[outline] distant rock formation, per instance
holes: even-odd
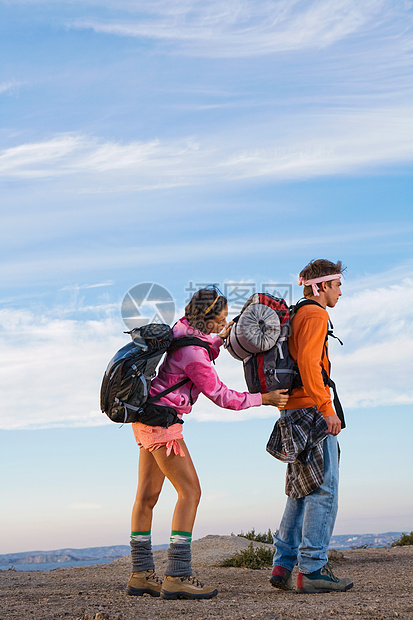
[[[69,548],[49,551],[34,551],[0,555],[0,568],[12,565],[14,566],[36,564],[50,564],[59,563],[63,564],[81,562],[86,562],[92,564],[96,562],[110,561],[122,557],[126,556],[130,553],[130,549],[129,545],[116,545],[111,546],[76,549]],[[386,547],[390,546],[394,540],[398,540],[401,536],[403,532],[389,532],[381,534],[337,535],[332,537],[330,547],[335,549],[368,548]],[[169,545],[154,545],[153,550],[165,548]]]
[[[0,555],[0,567],[11,564],[15,565],[32,564],[58,563],[79,562],[89,562],[106,560],[110,561],[120,557],[127,556],[130,552],[130,547],[126,545],[119,545],[115,546],[99,547],[80,549],[73,549],[69,548],[50,551],[35,551]]]
[[[365,548],[374,548],[391,546],[392,542],[399,539],[403,532],[386,532],[388,533],[374,534],[348,535],[339,535],[333,536],[330,543],[330,547],[337,549],[347,549],[364,547]]]

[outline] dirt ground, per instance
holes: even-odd
[[[173,620],[177,619],[212,620],[218,619],[233,620],[287,620],[291,619],[316,620],[331,618],[350,619],[413,619],[413,547],[402,547],[343,551],[332,564],[337,575],[353,578],[354,587],[346,593],[306,594],[279,591],[269,585],[270,569],[255,570],[219,567],[219,562],[248,546],[249,541],[235,536],[208,536],[192,543],[193,566],[198,577],[206,583],[217,586],[220,592],[215,599],[200,601],[166,601],[148,596],[134,597],[126,595],[125,588],[130,572],[130,558],[121,558],[108,564],[74,568],[64,568],[46,572],[0,571],[0,620],[50,620],[60,618],[86,620],[130,620],[140,618],[147,620]],[[163,550],[154,552],[158,575],[162,575],[167,553]]]

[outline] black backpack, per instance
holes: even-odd
[[[100,394],[100,402],[101,410],[113,421],[119,423],[129,423],[138,422],[144,411],[144,404],[157,400],[190,381],[188,377],[167,389],[148,399],[151,382],[156,375],[156,369],[162,357],[166,351],[170,352],[182,347],[194,345],[207,349],[211,360],[212,356],[208,343],[196,337],[185,337],[174,339],[172,328],[165,324],[152,323],[125,333],[131,334],[132,341],[118,350],[109,363],[103,377]]]
[[[268,350],[249,355],[244,361],[244,373],[247,386],[251,393],[266,393],[273,390],[284,389],[291,390],[302,385],[297,365],[290,355],[288,347],[288,338],[290,331],[291,310],[284,299],[275,297],[269,294],[259,294],[260,303],[272,309],[278,316],[280,324],[280,332],[276,344]],[[261,327],[265,330],[265,324]]]

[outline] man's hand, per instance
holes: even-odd
[[[327,424],[328,429],[326,431],[327,434],[330,434],[334,436],[338,435],[341,431],[341,422],[339,418],[336,414],[334,414],[324,418]]]
[[[288,390],[284,389],[285,390],[277,390],[263,394],[262,395],[262,405],[270,405],[278,407],[285,407],[288,401],[289,397]]]

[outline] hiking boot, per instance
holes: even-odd
[[[181,599],[207,599],[215,597],[219,592],[216,588],[209,586],[205,586],[195,578],[191,576],[174,577],[172,576],[165,576],[160,594],[161,598],[170,600]]]
[[[297,591],[301,593],[316,593],[337,591],[342,592],[349,590],[353,587],[353,582],[348,578],[339,579],[335,576],[329,563],[328,563],[320,569],[309,574],[304,574],[300,572],[297,579]]]
[[[162,586],[162,580],[158,578],[153,569],[149,569],[149,570],[132,573],[127,585],[127,594],[137,596],[141,596],[144,594],[148,594],[154,597],[159,597]]]
[[[287,591],[292,590],[293,587],[292,582],[292,576],[291,571],[283,567],[279,566],[274,566],[272,571],[272,575],[269,581],[270,581],[271,585],[282,590]]]

